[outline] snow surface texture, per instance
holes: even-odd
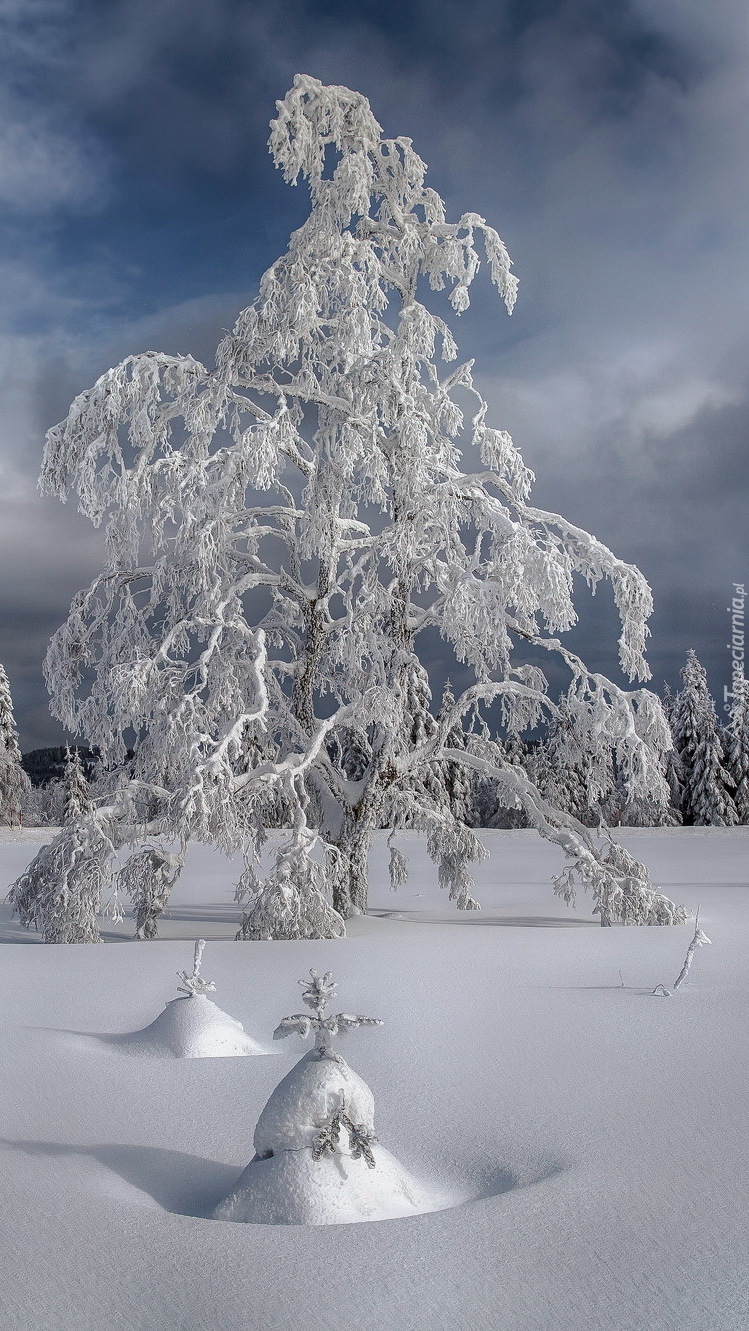
[[[412,857],[412,879],[397,895],[388,892],[385,836],[372,856],[372,914],[349,923],[349,937],[328,942],[236,943],[235,868],[199,846],[191,850],[159,942],[132,942],[132,920],[106,926],[107,944],[45,947],[2,912],[0,960],[3,1216],[0,1228],[0,1325],[3,1331],[227,1331],[241,1327],[283,1331],[356,1325],[386,1331],[746,1331],[748,1317],[749,1185],[746,1170],[746,1051],[749,1046],[749,829],[625,829],[621,838],[669,895],[694,907],[713,946],[697,949],[688,978],[668,1001],[651,994],[656,983],[677,978],[695,923],[668,929],[601,928],[583,901],[571,912],[550,891],[561,854],[529,831],[486,833],[491,859],[478,867],[477,888],[484,910],[460,915],[448,904],[417,835],[397,839]],[[81,1036],[145,1026],[163,1005],[165,977],[185,966],[196,934],[209,938],[206,958],[224,1007],[268,1042],[301,974],[332,969],[348,1008],[384,1018],[384,1029],[348,1034],[345,1055],[376,1095],[376,1133],[414,1177],[474,1199],[458,1207],[381,1223],[309,1226],[225,1224],[206,1218],[234,1186],[251,1153],[251,1131],[282,1075],[285,1041],[276,1058],[138,1059],[112,1057]],[[0,853],[6,889],[34,853],[34,845],[14,835]]]
[[[339,1150],[315,1160],[312,1150],[321,1130],[343,1105],[351,1121],[374,1133],[374,1100],[370,1088],[342,1059],[334,1060],[311,1049],[274,1090],[260,1116],[254,1133],[255,1158],[249,1163],[232,1190],[213,1212],[216,1219],[257,1223],[323,1225],[389,1219],[436,1210],[451,1204],[448,1198],[430,1192],[416,1181],[378,1142],[373,1143],[374,1167],[370,1168],[363,1157],[354,1158],[342,1142]]]

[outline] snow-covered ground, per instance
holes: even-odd
[[[626,831],[622,837],[669,895],[696,909],[713,946],[697,950],[688,982],[669,999],[651,993],[677,976],[694,928],[601,930],[585,906],[572,913],[551,894],[550,875],[560,867],[559,852],[526,832],[487,833],[492,857],[476,874],[483,912],[457,915],[442,898],[418,837],[405,833],[400,843],[412,852],[412,881],[394,897],[386,888],[382,843],[374,854],[371,914],[350,924],[348,939],[315,943],[234,943],[238,912],[231,895],[238,868],[195,846],[157,943],[127,941],[133,921],[105,928],[106,946],[45,947],[0,914],[3,1217],[0,1226],[0,1327],[5,1331],[222,1331],[365,1326],[376,1331],[453,1331],[745,1331],[749,1324],[747,1118],[749,1027],[749,829]],[[308,1047],[293,1037],[273,1046],[271,1032],[283,1016],[301,1009],[297,981],[312,969],[332,971],[340,986],[335,1008],[382,1017],[386,1026],[352,1032],[338,1046],[373,1091],[379,1141],[425,1189],[468,1200],[444,1210],[374,1223],[321,1226],[236,1224],[203,1218],[231,1188],[251,1157],[254,1125],[273,1088]],[[216,982],[215,999],[271,1057],[142,1058],[108,1036],[146,1029],[176,994],[178,970],[191,970],[193,938],[207,937],[202,974]],[[45,834],[9,832],[0,848],[0,888],[9,885]]]

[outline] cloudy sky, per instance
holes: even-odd
[[[746,300],[749,197],[749,13],[740,0],[370,0],[0,0],[0,657],[9,672],[23,749],[59,742],[63,732],[49,716],[40,660],[73,595],[100,567],[100,538],[72,508],[37,497],[36,484],[44,432],[103,370],[133,351],[190,352],[205,361],[305,213],[306,193],[284,185],[266,150],[269,120],[297,70],[363,91],[388,135],[411,136],[450,212],[480,211],[497,227],[510,249],[522,287],[512,319],[480,279],[472,308],[456,327],[462,356],[472,355],[496,425],[510,430],[537,476],[535,503],[562,512],[642,568],[655,593],[650,657],[655,687],[676,683],[688,647],[697,649],[719,702],[730,679],[727,608],[733,585],[748,579],[749,317]],[[616,675],[613,618],[605,592],[582,600],[585,622],[575,638],[593,665]]]

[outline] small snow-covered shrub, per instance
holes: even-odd
[[[333,1038],[363,1026],[382,1025],[378,1019],[343,1013],[326,1013],[336,989],[330,972],[320,975],[311,969],[309,979],[302,981],[304,1002],[312,1013],[286,1016],[273,1033],[276,1040],[295,1033],[304,1038],[314,1033],[315,1043],[275,1089],[258,1118],[254,1133],[255,1155],[213,1214],[214,1219],[255,1223],[320,1225],[392,1218],[438,1209],[451,1203],[420,1185],[379,1142],[374,1130],[374,1100],[371,1090],[333,1047]]]
[[[218,1007],[208,996],[216,988],[215,983],[201,976],[201,964],[206,940],[200,939],[195,941],[192,973],[178,971],[178,997],[169,1001],[156,1019],[146,1028],[115,1038],[114,1042],[125,1052],[142,1056],[187,1058],[232,1057],[263,1054],[267,1052],[246,1034],[241,1023]]]

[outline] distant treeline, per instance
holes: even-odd
[[[22,766],[34,786],[39,787],[53,781],[60,781],[64,778],[66,762],[66,745],[34,749],[22,756]],[[97,760],[97,751],[81,746],[70,746],[71,752],[75,749],[79,755],[87,781],[92,779]]]

